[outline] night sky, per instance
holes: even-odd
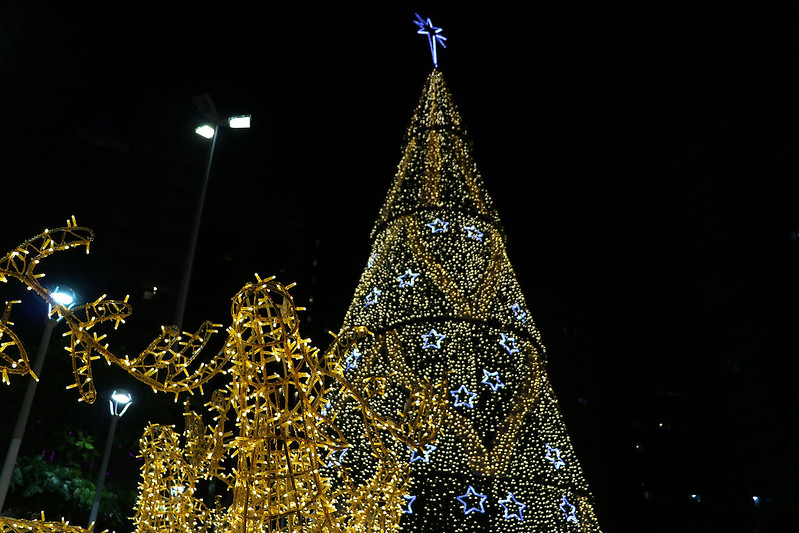
[[[369,233],[399,162],[402,137],[432,65],[426,38],[416,34],[414,11],[443,27],[448,47],[439,53],[441,68],[474,142],[476,161],[508,234],[508,253],[549,354],[549,373],[606,531],[751,531],[760,523],[763,531],[799,502],[796,445],[787,437],[794,423],[799,282],[799,213],[796,208],[799,157],[799,60],[793,50],[798,9],[780,11],[710,2],[516,3],[453,2],[327,5],[212,7],[188,4],[181,13],[146,4],[82,6],[52,2],[3,4],[0,17],[0,93],[3,103],[0,248],[4,252],[47,227],[59,227],[72,215],[98,235],[89,256],[73,252],[44,266],[52,283],[70,284],[85,298],[130,296],[135,318],[113,335],[112,346],[139,352],[172,317],[177,286],[209,145],[192,131],[204,118],[191,99],[208,92],[222,115],[253,114],[251,130],[221,131],[214,158],[184,329],[195,329],[203,319],[229,323],[229,299],[254,273],[296,283],[295,299],[308,308],[303,334],[325,349],[328,330],[338,330],[369,252]],[[133,449],[146,421],[160,422],[158,409],[142,413],[145,400],[120,423],[119,439]],[[13,317],[35,347],[41,303],[27,299]],[[76,423],[108,424],[100,402],[64,410]],[[0,391],[8,435],[24,388],[17,383]],[[8,284],[0,298],[14,298],[18,287]],[[53,357],[47,372],[70,363]]]

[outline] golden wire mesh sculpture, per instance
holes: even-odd
[[[149,425],[141,438],[142,480],[134,520],[138,531],[186,531],[362,533],[391,531],[397,529],[409,483],[409,465],[391,450],[398,441],[418,451],[434,440],[446,411],[446,384],[424,381],[408,390],[405,409],[393,417],[380,416],[370,406],[370,400],[389,391],[391,376],[376,376],[375,386],[355,391],[342,376],[342,362],[346,354],[370,333],[362,327],[342,332],[324,356],[299,334],[298,310],[287,288],[272,278],[247,283],[234,298],[231,309],[232,321],[224,347],[206,363],[197,357],[220,326],[206,322],[196,334],[179,333],[176,327],[162,328],[161,334],[136,358],[114,356],[93,327],[112,320],[116,328],[132,312],[127,300],[106,300],[104,296],[89,304],[70,309],[57,303],[33,271],[43,257],[78,245],[88,248],[94,233],[75,224],[74,219],[64,228],[49,230],[19,246],[0,263],[0,281],[13,276],[40,295],[67,324],[76,386],[83,400],[91,403],[96,397],[90,362],[100,358],[118,365],[155,390],[176,394],[200,390],[215,376],[225,380],[206,405],[214,420],[209,428],[186,400],[185,429],[182,438],[169,426]],[[335,386],[349,402],[349,408],[358,410],[378,465],[366,483],[355,483],[339,460],[349,447],[329,415],[325,395]],[[31,373],[23,346],[10,328],[8,303],[0,332],[12,340],[0,345],[3,375]],[[83,531],[73,526],[0,517],[0,531]],[[222,483],[231,502],[224,506],[220,497],[209,507],[197,493],[198,481]]]

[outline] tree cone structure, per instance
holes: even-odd
[[[345,375],[354,387],[369,395],[385,416],[400,416],[406,408],[407,391],[427,380],[447,379],[450,405],[441,435],[436,442],[419,449],[394,449],[411,467],[411,479],[400,527],[403,532],[600,532],[593,510],[593,500],[568,435],[544,366],[545,351],[506,251],[506,238],[497,212],[476,167],[467,133],[440,71],[432,71],[403,141],[402,156],[394,179],[371,234],[371,252],[342,327],[364,326],[375,334],[345,356]],[[340,458],[355,479],[366,480],[375,473],[376,461],[356,410],[344,409],[345,399],[331,401],[331,410],[351,447]],[[390,385],[377,391],[379,382]]]

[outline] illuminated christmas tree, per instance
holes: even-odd
[[[566,430],[544,366],[544,348],[506,253],[506,239],[498,215],[478,173],[464,125],[438,68],[430,74],[404,140],[403,154],[392,185],[371,234],[372,250],[344,321],[344,327],[366,326],[374,334],[347,355],[345,375],[354,388],[367,386],[374,376],[390,376],[390,382],[412,391],[421,381],[448,378],[451,404],[440,439],[422,449],[399,449],[411,466],[412,477],[400,530],[408,532],[468,532],[599,531],[589,490]],[[351,446],[341,461],[352,474],[367,479],[377,466],[358,416],[345,409],[345,398],[332,403],[337,422]],[[406,395],[387,392],[378,405],[389,416],[398,416],[405,408]]]

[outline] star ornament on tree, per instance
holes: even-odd
[[[366,295],[365,300],[364,306],[367,307],[373,304],[377,303],[379,295],[383,292],[376,287],[374,287],[370,293]]]
[[[334,450],[329,453],[328,458],[326,465],[328,467],[336,466],[340,466],[343,458],[347,451],[347,449],[344,449],[337,452]],[[338,453],[338,457],[336,457],[336,453]]]
[[[435,329],[431,329],[428,334],[422,334],[421,336],[424,341],[423,349],[431,348],[440,349],[441,347],[441,343],[446,337],[446,335],[438,333]]]
[[[403,509],[403,513],[409,514],[413,514],[412,505],[416,498],[416,496],[407,495],[403,495],[403,497],[406,501],[407,505],[407,507]]]
[[[577,523],[579,522],[576,515],[576,507],[570,503],[565,495],[562,497],[562,501],[559,507],[563,512],[567,520],[567,521]]]
[[[406,272],[402,275],[396,278],[399,283],[399,288],[405,288],[403,287],[414,286],[415,279],[421,274],[412,272],[412,271],[409,267]]]
[[[515,318],[523,323],[526,323],[527,314],[521,307],[520,303],[513,303],[510,307],[514,314]]]
[[[464,507],[464,514],[467,515],[474,511],[477,511],[481,513],[485,513],[484,504],[487,498],[487,495],[477,493],[473,487],[469,486],[466,494],[456,497],[456,498]]]
[[[424,19],[419,15],[415,14],[417,19],[413,22],[419,27],[418,34],[427,35],[434,65],[437,69],[438,66],[436,45],[439,44],[446,49],[445,41],[448,40],[441,34],[442,28],[435,27],[432,23],[430,18]]]
[[[429,464],[430,456],[431,452],[437,449],[437,447],[431,444],[426,444],[421,454],[417,454],[417,450],[412,449],[411,459],[411,463],[422,461]]]
[[[447,232],[449,223],[438,218],[435,218],[434,221],[426,224],[427,227],[430,228],[432,233]]]
[[[474,408],[474,401],[478,395],[477,393],[471,392],[467,389],[465,385],[461,385],[459,389],[450,391],[450,393],[455,399],[454,407],[462,406],[466,406],[470,408]]]
[[[356,368],[358,360],[362,354],[357,347],[354,347],[345,360],[346,368],[345,366],[345,371],[347,371],[351,368]]]
[[[504,333],[500,333],[501,337],[499,342],[507,351],[511,355],[519,353],[520,349],[516,346],[516,342],[515,338],[507,336]]]
[[[468,238],[481,242],[483,238],[483,233],[478,230],[475,225],[468,226],[464,225],[463,228],[466,232]]]
[[[517,501],[513,494],[509,492],[507,498],[503,500],[499,500],[500,505],[504,508],[505,513],[504,517],[505,519],[516,518],[521,521],[524,521],[522,511],[527,505],[518,501]]]
[[[483,378],[481,382],[490,386],[492,391],[496,392],[500,387],[505,387],[505,385],[500,379],[497,372],[490,372],[483,368]]]
[[[559,449],[551,446],[547,442],[546,447],[546,452],[545,459],[551,462],[557,471],[561,467],[565,466],[565,462],[561,458]]]

